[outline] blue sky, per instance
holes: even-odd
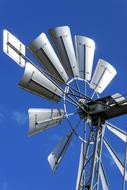
[[[1,84],[0,97],[0,190],[59,190],[74,190],[77,171],[79,148],[79,142],[75,138],[55,175],[53,175],[47,162],[47,156],[58,141],[65,133],[67,128],[66,123],[62,123],[61,127],[57,127],[46,132],[35,136],[31,138],[28,138],[28,124],[27,111],[29,107],[55,107],[55,104],[36,96],[22,90],[18,87],[18,83],[23,73],[23,71],[8,57],[1,51],[0,54],[0,78]],[[119,92],[123,94],[127,94],[127,20],[127,2],[124,0],[63,0],[60,1],[56,0],[53,1],[49,0],[31,0],[33,1],[25,0],[20,1],[12,0],[0,0],[0,48],[2,51],[2,33],[3,29],[6,29],[12,33],[27,45],[42,32],[47,33],[49,28],[64,25],[69,25],[71,28],[72,34],[80,34],[94,39],[96,43],[96,47],[94,64],[94,68],[98,59],[102,58],[110,62],[117,69],[118,74],[106,90],[104,91],[103,96]],[[105,166],[110,179],[112,174],[116,180],[111,180],[111,189],[120,189],[121,185],[120,181],[121,177],[117,169],[105,150],[104,157]],[[110,133],[108,136],[110,141],[121,157],[123,157],[124,145],[115,137],[110,138]],[[127,131],[127,121],[126,116],[113,120],[112,122],[121,128]],[[27,50],[27,56],[32,57]]]

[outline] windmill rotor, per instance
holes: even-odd
[[[56,107],[52,109],[50,108],[31,108],[28,110],[29,120],[29,134],[30,136],[34,135],[61,124],[66,119],[68,123],[69,129],[48,156],[48,162],[53,172],[55,172],[62,160],[75,135],[81,144],[79,162],[76,184],[76,190],[101,190],[99,189],[109,190],[108,173],[106,172],[102,157],[103,157],[103,147],[105,146],[109,154],[116,165],[123,178],[121,182],[121,190],[126,190],[127,173],[126,169],[127,155],[127,133],[118,127],[107,121],[113,118],[118,117],[127,113],[127,98],[119,93],[112,94],[104,97],[100,97],[100,94],[106,89],[117,73],[116,69],[108,62],[102,59],[99,59],[94,72],[92,72],[95,50],[95,41],[85,36],[77,35],[75,37],[75,48],[74,46],[70,28],[67,26],[60,26],[49,30],[49,34],[52,42],[52,46],[45,33],[42,33],[29,44],[28,48],[32,54],[40,64],[40,67],[36,66],[26,55],[25,45],[9,32],[6,30],[3,31],[3,51],[17,63],[23,70],[24,67],[24,74],[19,84],[20,87],[26,90],[56,103]],[[105,137],[105,131],[109,131],[125,143],[125,162],[123,163],[112,146]],[[61,109],[56,108],[59,103],[61,107]]]

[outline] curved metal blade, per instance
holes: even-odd
[[[69,132],[58,144],[50,154],[48,157],[48,161],[52,170],[53,170],[54,173],[55,171],[63,157],[71,141],[73,136],[73,132]]]
[[[25,60],[21,57],[19,53],[17,53],[17,51],[24,55],[25,57],[25,45],[14,36],[9,32],[6,30],[4,30],[3,33],[3,51],[17,63],[20,67],[24,67],[25,65]],[[13,50],[15,49],[18,51]]]
[[[115,69],[112,65],[105,61],[101,59],[100,58],[98,62],[94,73],[90,84],[90,88],[94,89],[97,93],[102,93],[103,91],[108,85],[117,73]]]
[[[119,128],[118,128],[110,123],[108,122],[106,122],[106,125],[109,130],[122,140],[126,143],[127,133],[123,130],[122,130]]]
[[[57,56],[50,43],[48,39],[44,33],[41,33],[29,46],[29,48],[31,52],[34,56],[40,63],[44,65],[45,69],[51,73],[53,75],[60,80],[64,81],[65,83],[68,79],[68,77],[66,73]],[[61,83],[57,80],[55,81],[59,84]]]
[[[118,168],[122,175],[123,177],[124,173],[124,166],[120,159],[119,158],[114,151],[111,146],[104,137],[104,143],[111,156]],[[127,182],[127,170],[126,173],[125,178]]]
[[[91,79],[92,69],[94,56],[95,48],[95,42],[91,39],[87,37],[83,36],[81,36],[77,35],[76,37],[75,35],[75,39],[76,53],[77,60],[79,67],[79,71],[80,77],[84,79],[89,80]]]
[[[19,83],[20,87],[24,88],[24,89],[32,92],[41,96],[49,99],[55,101],[59,101],[62,96],[62,91],[56,86],[47,78],[43,74],[38,68],[31,64],[32,63],[27,62],[26,65],[24,75]]]
[[[54,127],[56,125],[61,123],[63,119],[64,111],[65,110],[59,109],[30,109],[28,110],[29,118],[29,135],[33,135],[48,129],[49,128]]]
[[[56,48],[56,50],[63,66],[69,77],[70,76],[79,76],[79,72],[78,65],[77,65],[75,53],[72,40],[70,28],[67,26],[60,26],[62,27],[57,27],[53,29],[50,29],[49,32],[51,38]]]
[[[104,169],[102,162],[101,162],[99,170],[99,173],[101,180],[103,190],[108,190],[109,188],[109,187],[106,175]]]

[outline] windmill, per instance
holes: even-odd
[[[99,59],[94,72],[92,76],[92,71],[95,49],[95,42],[91,39],[87,37],[78,35],[75,36],[75,50],[74,47],[70,29],[67,25],[66,26],[58,27],[48,30],[52,41],[52,46],[44,32],[40,34],[28,47],[33,56],[37,59],[41,66],[39,67],[33,64],[33,63],[25,54],[25,45],[16,38],[9,32],[6,30],[3,31],[3,51],[17,63],[20,67],[25,68],[24,74],[19,84],[20,87],[35,94],[52,101],[57,102],[56,107],[61,100],[63,107],[60,109],[56,108],[52,109],[43,109],[31,108],[28,110],[29,120],[29,135],[34,135],[38,133],[60,124],[66,119],[68,122],[69,130],[49,155],[48,160],[51,169],[55,172],[61,161],[69,145],[75,136],[80,140],[81,146],[78,171],[76,185],[76,190],[100,190],[100,183],[103,190],[108,190],[109,186],[102,160],[102,150],[104,145],[106,147],[112,159],[115,163],[123,177],[122,186],[122,190],[126,190],[127,171],[126,173],[127,151],[127,133],[109,122],[108,120],[122,115],[127,114],[127,99],[119,93],[109,95],[105,97],[100,97],[100,95],[110,83],[117,73],[114,67],[109,63],[103,59]],[[126,146],[124,164],[120,159],[108,141],[105,136],[105,129],[110,131],[124,142]]]

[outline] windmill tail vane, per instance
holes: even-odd
[[[31,136],[37,134],[62,123],[67,119],[69,130],[59,142],[49,155],[48,160],[50,166],[53,172],[55,172],[62,160],[72,140],[76,137],[81,145],[79,160],[79,164],[75,190],[97,190],[101,189],[105,190],[109,190],[108,172],[106,172],[103,160],[104,158],[103,149],[104,145],[122,176],[121,185],[121,190],[126,190],[127,173],[126,169],[127,157],[127,132],[109,122],[110,119],[127,114],[127,102],[126,95],[122,95],[117,93],[102,97],[100,95],[107,87],[116,75],[117,73],[116,69],[108,62],[102,59],[99,59],[94,72],[92,72],[95,50],[95,41],[85,36],[75,35],[73,44],[73,39],[71,35],[71,29],[67,26],[61,26],[56,28],[48,29],[52,44],[49,41],[45,33],[42,33],[28,45],[28,49],[34,57],[40,63],[40,67],[36,66],[26,55],[26,50],[25,45],[9,32],[6,30],[3,31],[3,51],[19,65],[24,71],[23,77],[19,83],[20,87],[26,90],[56,103],[56,108],[31,108],[28,110],[29,120],[29,135]],[[106,135],[105,131],[109,132],[125,143],[125,158],[123,163],[110,143]],[[61,107],[61,109],[57,109],[58,103]]]

